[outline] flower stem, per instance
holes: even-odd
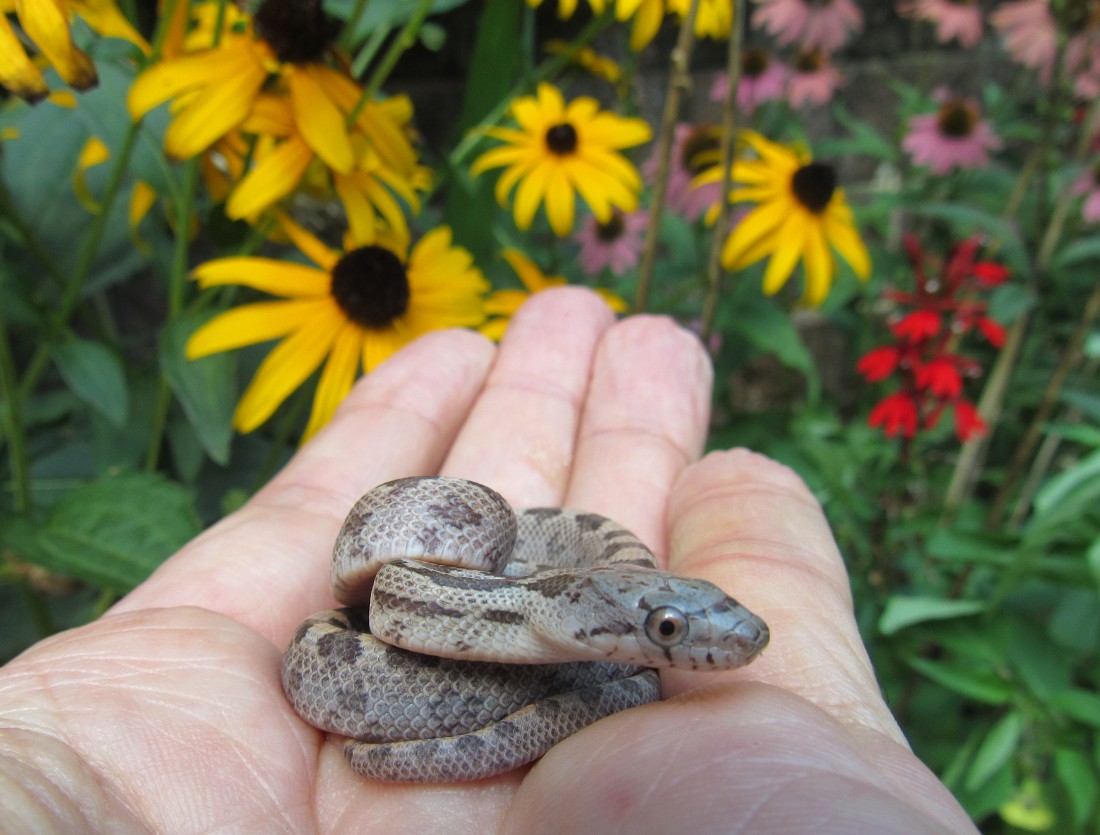
[[[679,116],[682,93],[691,87],[690,63],[695,41],[695,20],[701,0],[692,0],[683,20],[676,44],[670,55],[670,70],[664,110],[658,136],[658,165],[653,186],[644,248],[639,266],[639,278],[633,306],[634,313],[645,311],[648,306],[663,207],[670,173],[671,154],[676,124]]]
[[[0,276],[0,424],[7,439],[14,510],[21,514],[29,511],[32,504],[30,485],[29,466],[21,416],[23,395],[20,391],[5,320],[3,313],[5,308],[3,301],[3,280]]]
[[[722,177],[720,184],[719,211],[712,231],[707,264],[707,290],[702,309],[702,340],[704,345],[709,345],[722,284],[721,257],[730,210],[729,194],[732,186],[732,167],[738,123],[737,100],[736,96],[741,74],[743,25],[745,4],[744,0],[737,0],[727,52],[727,68],[728,88],[724,103],[719,164]]]
[[[402,55],[415,44],[418,33],[433,5],[433,0],[420,0],[418,7],[399,32],[370,77],[359,100],[347,117],[347,124],[353,124],[367,103],[375,98],[387,78]]]

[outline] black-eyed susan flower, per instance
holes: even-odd
[[[799,260],[803,262],[805,302],[812,305],[819,305],[828,295],[836,270],[832,249],[836,249],[861,280],[870,274],[870,258],[855,226],[853,215],[838,184],[835,169],[828,164],[814,161],[751,131],[742,131],[741,138],[756,155],[754,159],[738,159],[733,165],[730,201],[756,203],[755,207],[733,229],[723,248],[722,263],[727,270],[739,270],[765,258],[769,259],[763,279],[764,293],[774,294],[787,282]],[[697,183],[721,182],[722,172],[715,166],[697,178]]]
[[[496,184],[496,196],[501,205],[507,205],[509,195],[515,187],[514,216],[519,229],[528,229],[540,204],[544,204],[550,226],[560,238],[570,233],[574,222],[576,193],[580,195],[600,222],[609,222],[614,207],[626,212],[636,210],[642,183],[635,166],[618,151],[648,141],[652,131],[642,119],[626,118],[600,110],[596,100],[583,96],[566,104],[559,90],[551,84],[539,84],[536,96],[521,97],[512,103],[511,111],[520,128],[491,128],[488,134],[507,143],[482,154],[470,169],[475,176],[491,168],[506,167]]]
[[[502,338],[511,318],[530,296],[554,287],[566,286],[569,282],[562,276],[546,276],[538,265],[519,250],[509,248],[502,251],[501,255],[510,265],[521,281],[523,288],[507,288],[495,291],[485,300],[485,313],[491,318],[480,329],[484,335],[494,340]],[[604,289],[596,290],[616,313],[625,312],[628,306],[622,298]]]
[[[268,77],[287,71],[287,84],[304,135],[311,139],[316,153],[343,170],[350,170],[354,162],[350,141],[339,111],[320,89],[309,71],[293,72],[299,68],[307,69],[321,59],[335,32],[317,2],[300,2],[296,0],[264,0],[250,26],[246,17],[223,33],[217,46],[161,61],[140,75],[129,92],[128,107],[135,120],[159,105],[171,100],[173,117],[164,137],[165,150],[177,159],[191,159],[236,128],[247,118]],[[295,39],[284,34],[287,27],[298,35]]]
[[[196,331],[187,343],[186,354],[191,359],[275,339],[281,340],[263,361],[237,406],[233,424],[241,432],[251,431],[267,420],[283,401],[322,365],[304,437],[308,437],[325,424],[352,386],[360,368],[367,373],[413,339],[429,331],[449,327],[477,327],[484,319],[484,295],[489,286],[466,250],[452,245],[450,229],[439,226],[419,240],[406,258],[400,249],[375,244],[350,246],[342,253],[332,250],[296,224],[284,219],[283,230],[315,266],[253,257],[222,258],[199,266],[192,274],[202,287],[242,285],[280,297],[284,300],[250,303],[222,313]]]
[[[10,13],[15,13],[25,34],[66,83],[78,90],[88,89],[97,83],[98,78],[92,59],[75,45],[69,27],[72,16],[80,16],[98,35],[126,39],[147,52],[148,44],[126,19],[111,0],[0,0],[0,84],[28,101],[37,101],[50,94],[47,85],[39,69],[27,54],[6,17]]]

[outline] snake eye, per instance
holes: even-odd
[[[688,621],[683,612],[675,607],[664,606],[653,610],[647,617],[645,623],[646,633],[650,640],[659,646],[666,647],[674,646],[686,638],[688,631]]]

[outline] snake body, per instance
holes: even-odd
[[[750,662],[768,642],[767,626],[712,584],[659,571],[653,554],[629,531],[603,516],[555,507],[515,512],[497,492],[462,479],[422,477],[389,482],[365,494],[350,512],[333,547],[332,581],[335,598],[347,607],[318,613],[301,623],[284,656],[281,681],[293,708],[313,726],[348,737],[344,752],[354,771],[377,780],[405,782],[444,782],[480,779],[529,763],[562,739],[605,716],[661,698],[656,666],[726,670]]]

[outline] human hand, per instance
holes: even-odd
[[[617,323],[595,296],[575,289],[540,293],[518,314],[499,350],[470,332],[435,333],[409,347],[359,383],[332,421],[246,506],[197,538],[96,623],[42,641],[0,671],[0,826],[14,831],[270,831],[487,832],[975,832],[974,826],[940,782],[912,755],[882,699],[855,625],[845,570],[819,506],[794,473],[758,455],[742,451],[712,454],[698,461],[707,428],[711,370],[698,342],[663,318],[636,317]],[[663,672],[665,701],[611,716],[557,745],[536,766],[470,785],[372,785],[346,767],[340,738],[327,738],[294,715],[279,686],[280,654],[303,617],[332,605],[327,573],[331,544],[347,510],[370,487],[393,478],[439,471],[494,486],[516,505],[570,505],[610,516],[636,532],[674,572],[715,581],[768,622],[773,640],[751,667],[723,673]]]

